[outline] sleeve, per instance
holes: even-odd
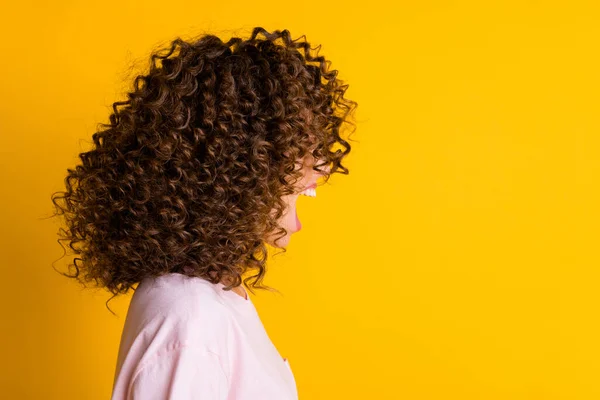
[[[217,354],[203,349],[186,346],[181,346],[169,350],[156,356],[153,360],[149,361],[140,368],[134,376],[131,383],[128,400],[226,400],[228,393],[228,378]]]

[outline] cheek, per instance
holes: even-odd
[[[288,199],[286,199],[286,204],[288,209],[295,209],[295,208],[297,201],[298,195],[290,195]]]
[[[284,213],[281,218],[282,220],[286,220],[290,218],[290,214],[292,218],[294,218],[295,210],[297,202],[298,195],[287,195],[282,198],[282,199],[285,205]]]

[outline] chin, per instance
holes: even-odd
[[[269,238],[271,239],[266,242],[273,247],[278,248],[282,248],[286,247],[289,243],[291,238],[291,235],[296,232],[298,231],[292,228],[285,228],[287,232],[288,233],[284,236],[278,239],[276,243],[274,242],[274,238]]]

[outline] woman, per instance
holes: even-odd
[[[291,369],[270,340],[241,281],[244,274],[255,271],[242,281],[251,292],[253,288],[272,290],[261,285],[266,269],[267,244],[283,249],[300,226],[295,207],[299,195],[314,196],[318,177],[327,180],[334,172],[349,174],[341,162],[351,147],[339,134],[340,127],[357,104],[342,97],[347,87],[336,78],[337,70],[328,71],[324,56],[311,56],[309,43],[291,40],[288,30],[269,32],[256,27],[247,41],[235,37],[226,42],[208,34],[190,43],[177,38],[165,55],[152,54],[149,74],[137,77],[128,101],[114,103],[109,125],[93,135],[95,149],[79,155],[84,164],[70,171],[66,181],[67,191],[56,197],[66,199],[63,207],[53,200],[60,213],[68,213],[69,230],[64,235],[78,255],[75,275],[65,275],[85,283],[93,280],[116,296],[134,290],[121,339],[111,399],[185,399],[276,400],[297,399],[297,389]],[[332,150],[337,143],[345,149]]]

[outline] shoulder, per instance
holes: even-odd
[[[135,291],[130,303],[121,338],[117,367],[116,393],[126,392],[128,387],[135,394],[134,398],[173,398],[171,392],[160,392],[171,389],[170,382],[178,382],[177,388],[194,387],[184,382],[193,382],[200,376],[215,372],[217,382],[222,382],[228,377],[229,343],[232,338],[233,317],[230,309],[219,292],[220,288],[209,282],[198,278],[192,278],[179,274],[170,274],[156,278],[143,280]],[[207,391],[221,390],[221,386],[216,387],[206,387]],[[180,398],[194,398],[185,393]],[[218,398],[210,395],[206,398]]]
[[[215,347],[223,343],[221,338],[228,331],[231,321],[231,314],[229,309],[218,292],[219,288],[207,281],[200,278],[193,278],[180,274],[170,274],[159,277],[142,281],[136,290],[132,298],[127,318],[137,321],[138,329],[146,331],[146,336],[156,336],[154,340],[165,343],[180,343],[193,346],[210,344]]]
[[[175,314],[185,316],[189,311],[195,314],[201,310],[204,315],[209,314],[213,311],[219,312],[223,310],[226,306],[218,292],[219,289],[212,283],[200,278],[190,277],[177,273],[171,273],[159,277],[146,279],[142,281],[136,290],[132,298],[132,303],[144,308],[144,311],[151,313]]]

